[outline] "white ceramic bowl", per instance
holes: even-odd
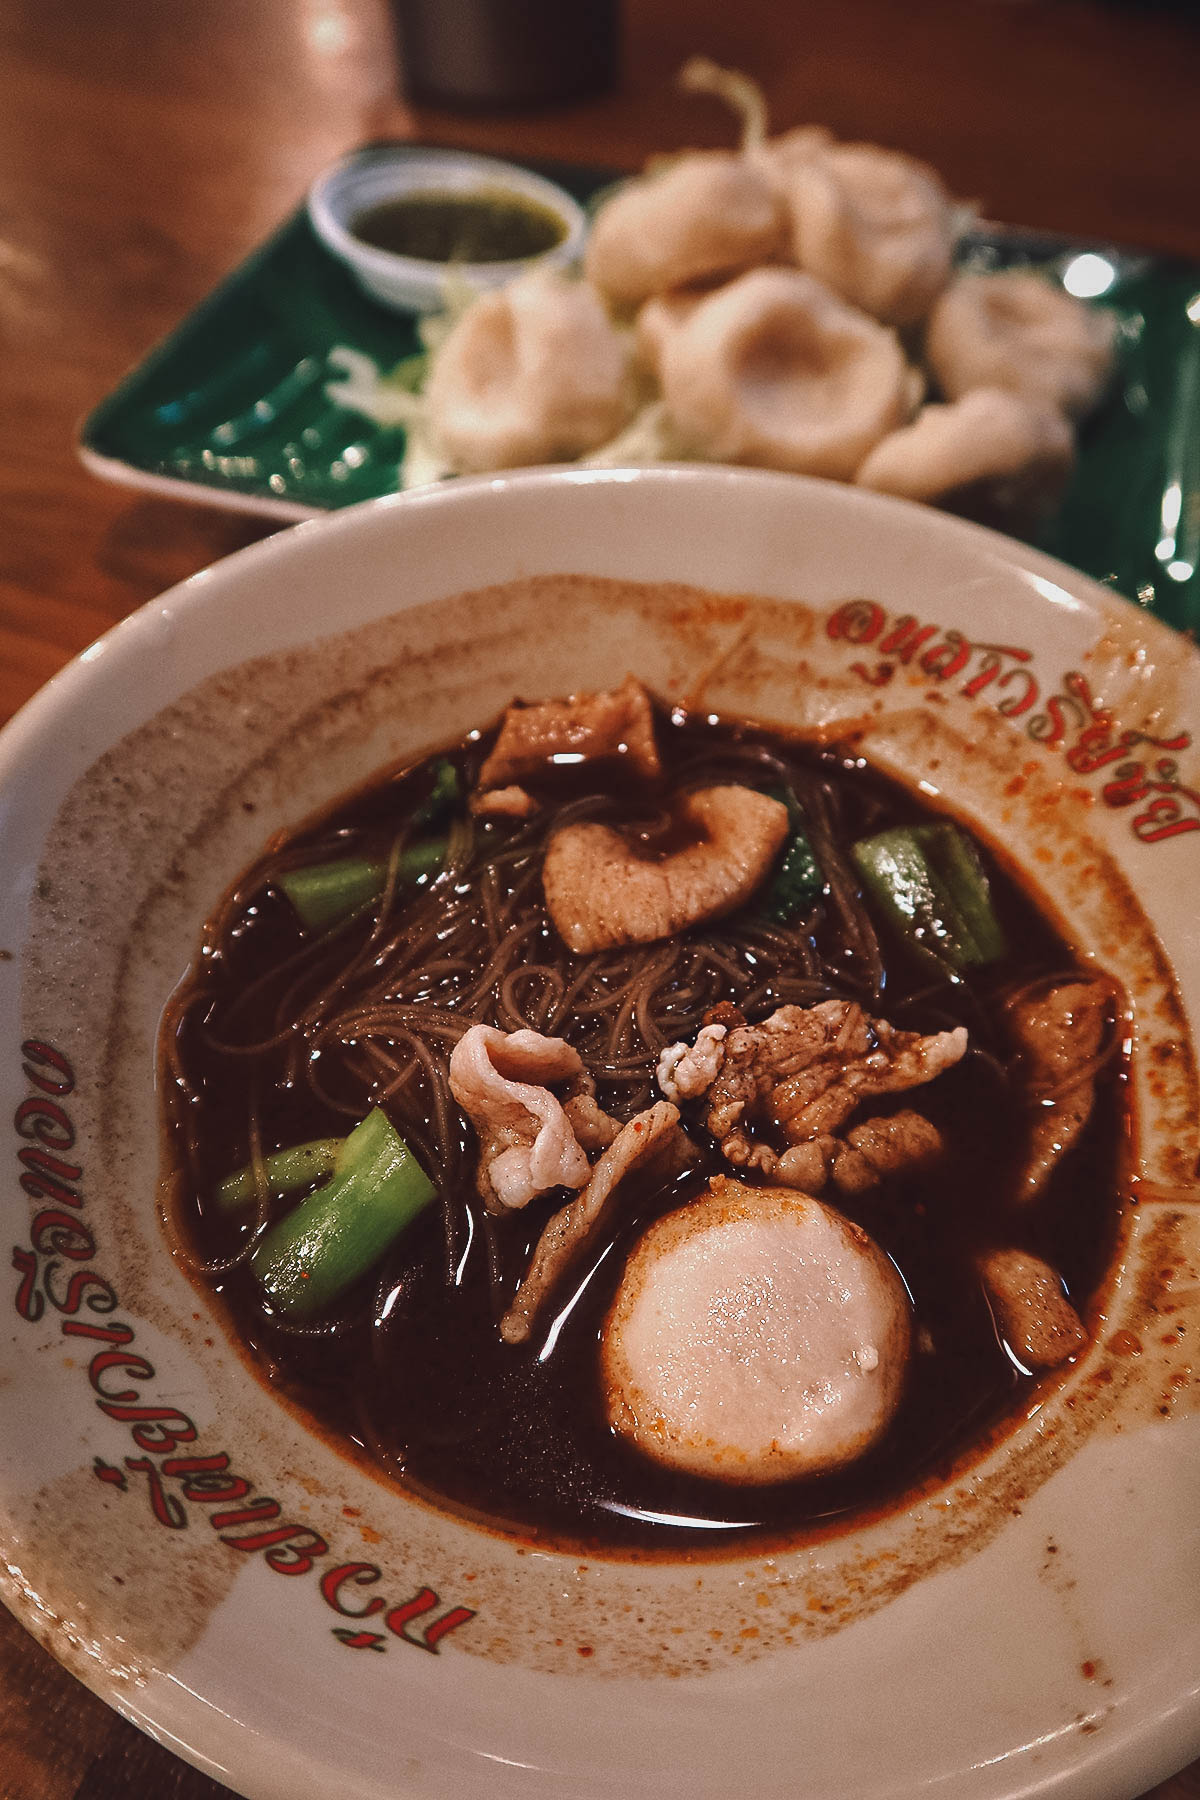
[[[308,195],[308,211],[313,228],[326,247],[348,266],[360,286],[375,299],[396,310],[430,312],[444,305],[447,265],[392,253],[365,243],[350,230],[354,220],[366,210],[388,200],[416,193],[471,193],[483,189],[501,189],[540,204],[560,218],[564,235],[559,243],[539,257],[512,261],[454,265],[454,284],[479,292],[508,283],[530,265],[565,266],[581,256],[587,224],[582,208],[564,189],[528,170],[497,159],[460,151],[386,146],[357,152],[338,162],[319,177]]]
[[[958,520],[842,487],[753,472],[695,469],[537,472],[449,484],[283,533],[184,583],[116,629],[55,680],[0,738],[0,977],[6,1025],[0,1108],[14,1123],[2,1207],[10,1301],[0,1341],[0,1592],[33,1632],[91,1687],[156,1736],[255,1800],[716,1800],[838,1795],[838,1800],[1126,1800],[1200,1752],[1200,1414],[1193,1368],[1200,1314],[1195,1027],[1200,1011],[1200,778],[1188,728],[1200,715],[1200,657],[1182,640],[1060,565]],[[913,1505],[816,1543],[733,1557],[647,1564],[524,1546],[417,1504],[343,1459],[262,1388],[168,1252],[159,1229],[155,1026],[207,912],[266,837],[392,759],[484,722],[510,698],[613,683],[632,667],[667,695],[704,678],[712,704],[806,727],[855,727],[876,762],[947,797],[1025,876],[1075,939],[1122,979],[1133,998],[1134,1185],[1090,1349],[1005,1438]]]

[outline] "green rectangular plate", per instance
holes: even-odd
[[[96,408],[82,428],[80,450],[88,467],[115,480],[292,520],[395,491],[404,445],[402,429],[379,427],[327,400],[328,354],[338,344],[365,353],[386,369],[419,348],[413,317],[386,311],[361,293],[345,269],[323,249],[300,210],[230,276]],[[1105,273],[1099,262],[1080,267],[1080,256],[1103,258],[1113,278],[1098,302],[1118,312],[1120,375],[1101,411],[1083,429],[1076,472],[1061,507],[1038,537],[1039,545],[1183,628],[1200,628],[1200,265],[985,224],[963,242],[960,261],[971,268],[1039,266],[1059,276]],[[528,164],[586,202],[615,179],[612,172],[538,161]]]

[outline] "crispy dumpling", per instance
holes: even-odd
[[[430,433],[450,463],[462,473],[576,458],[606,442],[625,422],[632,411],[626,342],[612,325],[598,297],[586,284],[551,271],[535,271],[475,301],[453,328],[434,360],[426,393]]]
[[[807,125],[794,128],[770,138],[746,152],[785,200],[788,179],[795,170],[836,143],[832,132],[823,126]]]
[[[913,376],[894,333],[843,302],[809,274],[780,268],[751,271],[707,297],[663,342],[660,373],[664,396],[677,432],[690,452],[709,458],[850,480],[872,446],[907,419],[914,403]]]
[[[822,143],[816,133],[792,133],[774,153],[778,185],[789,212],[790,254],[797,265],[816,276],[846,300],[888,324],[906,327],[921,320],[950,279],[955,230],[953,209],[943,185],[932,168],[910,157],[872,145]]]
[[[1100,398],[1112,371],[1115,319],[1111,313],[1090,308],[1041,275],[1028,271],[962,276],[940,297],[929,319],[925,354],[944,395],[953,400],[978,387],[1006,388],[1052,405],[1077,418],[1088,412]]]
[[[704,290],[680,289],[652,296],[640,307],[635,324],[635,346],[638,361],[642,369],[658,379],[668,338],[686,323],[706,295]]]
[[[620,189],[596,214],[585,256],[586,277],[614,306],[634,306],[656,293],[734,274],[776,255],[785,236],[784,211],[772,186],[761,171],[743,156],[723,151],[699,151],[686,154],[661,173],[639,178]]]
[[[857,485],[915,500],[932,501],[979,482],[1033,480],[1047,502],[1058,495],[1074,461],[1074,435],[1069,423],[1058,410],[1002,388],[977,388],[952,403],[926,405],[911,424],[883,438],[868,455],[855,477]]]

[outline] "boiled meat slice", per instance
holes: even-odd
[[[630,674],[618,689],[585,693],[528,704],[514,702],[506,711],[495,744],[480,770],[480,790],[507,790],[508,784],[547,774],[559,759],[577,764],[610,761],[624,765],[632,777],[654,782],[661,772],[651,700],[643,685]]]
[[[557,1186],[579,1188],[589,1179],[589,1163],[562,1105],[547,1084],[580,1078],[583,1072],[579,1055],[566,1041],[523,1029],[509,1033],[478,1023],[467,1030],[455,1046],[450,1059],[449,1080],[453,1096],[474,1125],[481,1144],[476,1184],[488,1210],[494,1213],[523,1207],[536,1195]]]
[[[1096,1081],[1110,1014],[1117,1003],[1112,984],[1102,977],[1038,984],[1014,998],[1009,1005],[1010,1032],[1022,1058],[1031,1117],[1030,1143],[1016,1190],[1020,1199],[1031,1202],[1043,1193],[1055,1168],[1076,1144],[1091,1117],[1096,1095]]]
[[[617,1131],[593,1169],[585,1188],[550,1219],[537,1243],[531,1264],[501,1322],[501,1336],[509,1343],[521,1343],[529,1337],[536,1315],[594,1234],[618,1185],[636,1168],[671,1153],[680,1161],[689,1153],[687,1139],[677,1128],[678,1111],[672,1104],[661,1102],[639,1114]]]
[[[1025,1368],[1036,1370],[1051,1368],[1078,1354],[1087,1343],[1087,1332],[1064,1291],[1062,1279],[1050,1265],[1028,1252],[1011,1249],[990,1252],[981,1262],[980,1274],[998,1332]]]
[[[808,1008],[785,1004],[756,1026],[747,1025],[734,1008],[729,1019],[706,1024],[691,1047],[682,1042],[663,1049],[656,1072],[661,1091],[671,1100],[707,1096],[706,1124],[731,1165],[753,1169],[810,1192],[829,1176],[833,1137],[864,1101],[927,1084],[962,1058],[968,1044],[965,1027],[924,1037],[869,1017],[857,1003],[832,999]],[[882,1172],[932,1157],[941,1146],[931,1126],[907,1113],[888,1126],[873,1123],[863,1144],[851,1133],[850,1146],[863,1154],[847,1158],[845,1191],[857,1191],[870,1167]],[[781,1153],[749,1129],[757,1123],[771,1126],[793,1147]]]
[[[658,856],[609,824],[590,822],[566,825],[552,834],[544,860],[543,883],[548,909],[559,936],[577,954],[666,938],[692,925],[728,914],[748,901],[767,876],[787,834],[788,816],[783,804],[755,790],[729,785],[694,790],[675,799],[671,822],[681,844]]]

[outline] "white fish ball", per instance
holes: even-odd
[[[840,1467],[860,1456],[883,1434],[900,1401],[910,1350],[910,1311],[907,1293],[894,1265],[867,1234],[835,1210],[795,1190],[750,1187],[716,1177],[707,1197],[660,1220],[645,1233],[631,1255],[602,1337],[602,1385],[609,1424],[644,1453],[662,1464],[729,1482],[773,1482]]]

